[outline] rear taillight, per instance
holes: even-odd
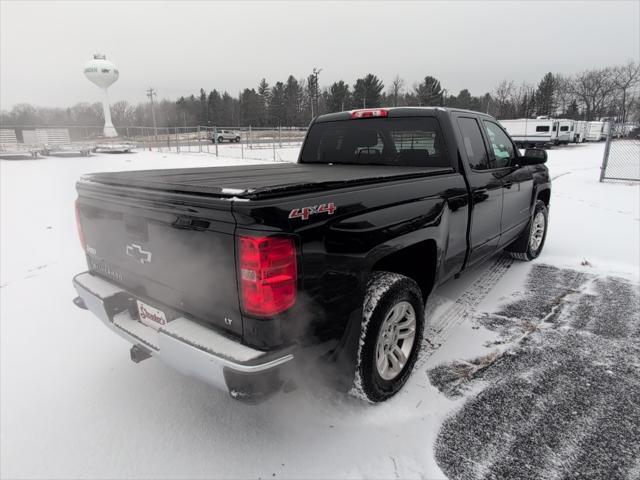
[[[297,281],[296,248],[293,239],[284,237],[258,237],[240,236],[239,241],[239,270],[242,308],[245,313],[258,316],[271,316],[285,311],[295,303],[297,294]]]
[[[378,117],[388,117],[388,109],[364,109],[362,110],[355,110],[351,112],[351,119],[369,118]]]
[[[84,251],[86,251],[86,244],[84,234],[82,227],[80,215],[80,209],[79,204],[77,199],[75,202],[75,209],[76,223],[79,237],[81,245]]]

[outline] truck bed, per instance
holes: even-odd
[[[100,173],[85,176],[82,180],[104,184],[173,192],[248,199],[297,193],[302,190],[306,192],[362,184],[367,184],[389,179],[395,180],[449,173],[454,170],[449,167],[367,166],[339,164],[292,164],[245,165],[239,166],[152,170]]]

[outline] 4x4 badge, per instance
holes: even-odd
[[[334,203],[330,203],[326,204],[323,204],[300,208],[292,209],[288,217],[290,219],[296,218],[300,218],[303,220],[309,220],[310,215],[322,213],[326,213],[332,216],[337,209]]]
[[[137,261],[142,264],[149,263],[151,262],[152,255],[151,252],[143,250],[143,249],[140,245],[132,243],[126,246],[126,255],[131,257]]]

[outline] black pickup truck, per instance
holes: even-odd
[[[504,248],[523,261],[537,257],[544,245],[550,196],[550,183],[544,150],[530,149],[523,156],[500,125],[489,115],[456,109],[404,108],[370,109],[321,115],[311,123],[297,163],[86,174],[77,184],[76,219],[89,270],[74,277],[77,306],[91,310],[104,324],[133,344],[130,355],[136,363],[153,355],[176,369],[228,390],[235,398],[256,397],[278,389],[292,373],[301,352],[328,346],[323,358],[335,360],[356,395],[376,403],[397,393],[412,372],[425,326],[424,303],[434,287]]]

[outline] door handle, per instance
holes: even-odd
[[[503,187],[509,189],[513,186],[513,182],[509,181],[503,184]]]

